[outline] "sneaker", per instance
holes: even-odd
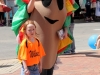
[[[64,55],[70,55],[72,53],[70,52],[64,52]]]
[[[75,54],[75,52],[71,52],[71,54]]]

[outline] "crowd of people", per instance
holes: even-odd
[[[85,19],[86,22],[89,22],[96,21],[97,17],[100,17],[100,13],[99,15],[100,11],[99,13],[100,3],[99,4],[100,0],[75,0],[79,5],[80,8],[75,12],[75,16],[79,15],[77,16],[81,17],[79,16],[80,14],[82,18]],[[83,17],[83,15],[84,15],[84,16]]]
[[[86,22],[90,22],[95,20],[95,16],[98,17],[100,16],[100,14],[98,12],[98,8],[100,8],[99,1],[100,3],[100,0],[81,0],[83,2],[81,3],[80,4],[80,0],[74,0],[77,1],[75,2],[79,5],[79,9],[78,7],[77,11],[75,11],[75,16],[80,16],[78,15],[82,12],[80,11],[84,9],[82,8],[81,9],[83,3],[85,7],[85,9],[84,7],[85,15],[85,20]],[[2,9],[2,5],[5,5],[5,0],[0,0],[0,26],[4,26],[5,22],[5,13]],[[99,14],[99,15],[98,16],[98,14]],[[83,18],[84,18],[84,17],[83,16]]]

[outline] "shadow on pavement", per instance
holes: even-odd
[[[0,68],[10,67],[14,65],[0,65]]]
[[[85,57],[83,56],[88,57],[95,57],[99,58],[100,56],[100,54],[96,52],[77,52],[79,53],[71,54],[64,54],[58,57],[62,58],[66,58],[79,57]]]
[[[91,57],[95,57],[100,58],[100,54],[96,53],[94,54],[86,54],[86,56]]]
[[[81,53],[76,53],[79,54],[84,54],[89,57],[98,57],[99,59],[100,55],[100,54],[99,54],[96,52],[83,52]]]
[[[97,19],[93,21],[87,22],[83,19],[75,19],[74,22],[78,24],[83,23],[93,23],[100,22],[100,19]]]

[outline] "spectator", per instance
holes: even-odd
[[[0,26],[3,26],[4,24],[4,13],[2,7],[2,5],[6,5],[5,4],[4,0],[0,0]]]
[[[73,39],[73,44],[72,42],[70,49],[69,47],[68,51],[67,51],[63,54],[75,54],[75,42],[73,34],[74,26],[74,11],[71,16],[71,23],[69,27],[69,29],[72,35]]]
[[[91,15],[91,4],[92,0],[86,0],[85,6],[86,10],[86,22],[93,21],[93,19]]]

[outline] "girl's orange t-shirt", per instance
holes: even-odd
[[[20,47],[18,53],[18,58],[20,61],[25,60],[26,60],[26,62],[27,66],[31,66],[35,64],[38,64],[40,60],[43,56],[45,56],[44,48],[43,47],[40,41],[37,41],[36,38],[34,42],[29,42],[31,41],[27,40],[27,47],[26,44],[26,39],[24,39],[20,45]]]

